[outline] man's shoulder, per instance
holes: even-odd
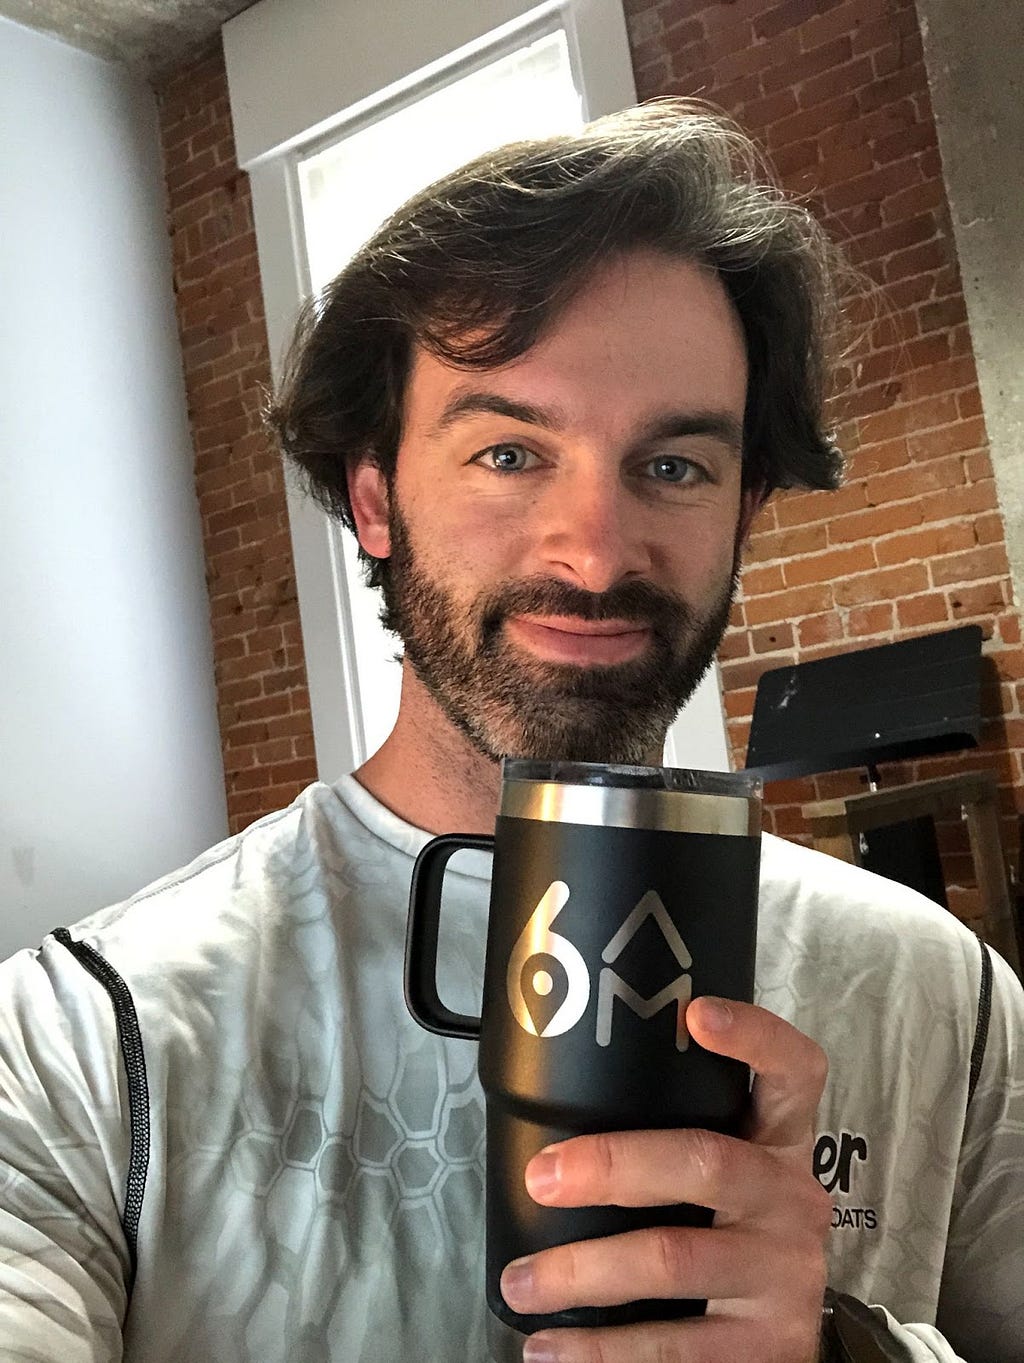
[[[305,789],[288,807],[268,815],[196,857],[191,863],[155,881],[123,901],[104,908],[47,937],[38,950],[20,952],[0,966],[0,993],[43,969],[47,975],[81,981],[82,966],[99,960],[132,988],[143,982],[159,996],[194,988],[201,977],[236,977],[247,961],[265,957],[269,944],[282,943],[284,923],[328,921],[333,909],[359,881],[360,861],[374,853],[371,839],[332,787],[317,783]]]
[[[958,962],[970,961],[972,970],[981,953],[975,934],[946,909],[911,888],[805,846],[767,834],[762,841],[761,892],[762,919],[770,930],[799,932],[806,943],[831,944],[845,953],[863,952],[878,961],[880,955],[891,966],[920,957],[920,952]]]

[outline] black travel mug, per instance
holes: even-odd
[[[644,1299],[613,1307],[581,1307],[545,1316],[522,1316],[505,1305],[498,1282],[507,1262],[544,1248],[656,1225],[710,1226],[714,1212],[696,1206],[551,1208],[537,1205],[525,1190],[524,1169],[543,1147],[579,1134],[639,1129],[692,1127],[739,1135],[748,1108],[750,1077],[747,1066],[705,1050],[690,1039],[683,1016],[691,998],[707,994],[752,1001],[760,848],[760,784],[750,776],[665,769],[509,760],[504,763],[501,804],[494,837],[451,834],[434,839],[420,852],[412,877],[405,975],[407,1004],[419,1024],[442,1035],[479,1038],[479,1074],[486,1099],[486,1292],[489,1307],[502,1321],[526,1333],[550,1326],[611,1325],[703,1314],[705,1301]],[[452,1012],[437,997],[436,970],[442,883],[448,859],[460,848],[494,849],[481,1019]]]

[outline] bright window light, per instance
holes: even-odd
[[[583,123],[580,98],[573,81],[565,32],[558,29],[360,128],[300,162],[298,168],[311,285],[317,290],[334,277],[388,215],[418,190],[481,153],[505,143],[577,130]]]
[[[453,71],[451,82],[403,105],[358,128],[297,164],[310,283],[315,291],[328,284],[391,212],[428,184],[480,154],[505,143],[578,130],[583,124],[581,101],[574,84],[565,32],[557,29],[463,76]],[[334,544],[346,582],[358,696],[351,698],[361,723],[362,751],[356,753],[357,764],[375,751],[389,733],[398,710],[401,672],[398,641],[380,627],[380,595],[364,585],[351,535],[335,533]]]

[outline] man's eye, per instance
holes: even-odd
[[[655,480],[677,484],[687,482],[700,482],[706,476],[701,468],[689,460],[680,456],[662,455],[650,461],[645,468]]]
[[[537,461],[537,456],[531,451],[519,445],[510,443],[503,443],[489,447],[476,456],[476,462],[480,462],[486,467],[501,472],[514,473],[523,471]]]

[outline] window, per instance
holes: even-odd
[[[583,125],[581,102],[573,80],[565,30],[560,28],[540,35],[526,35],[512,51],[474,63],[474,69],[454,68],[440,85],[403,95],[397,107],[384,105],[297,163],[309,282],[315,291],[329,282],[391,211],[420,189],[479,154],[510,141],[572,130]],[[354,669],[352,726],[356,765],[383,743],[397,716],[401,671],[399,642],[379,625],[380,595],[364,585],[354,538],[334,526],[335,547],[345,580]]]

